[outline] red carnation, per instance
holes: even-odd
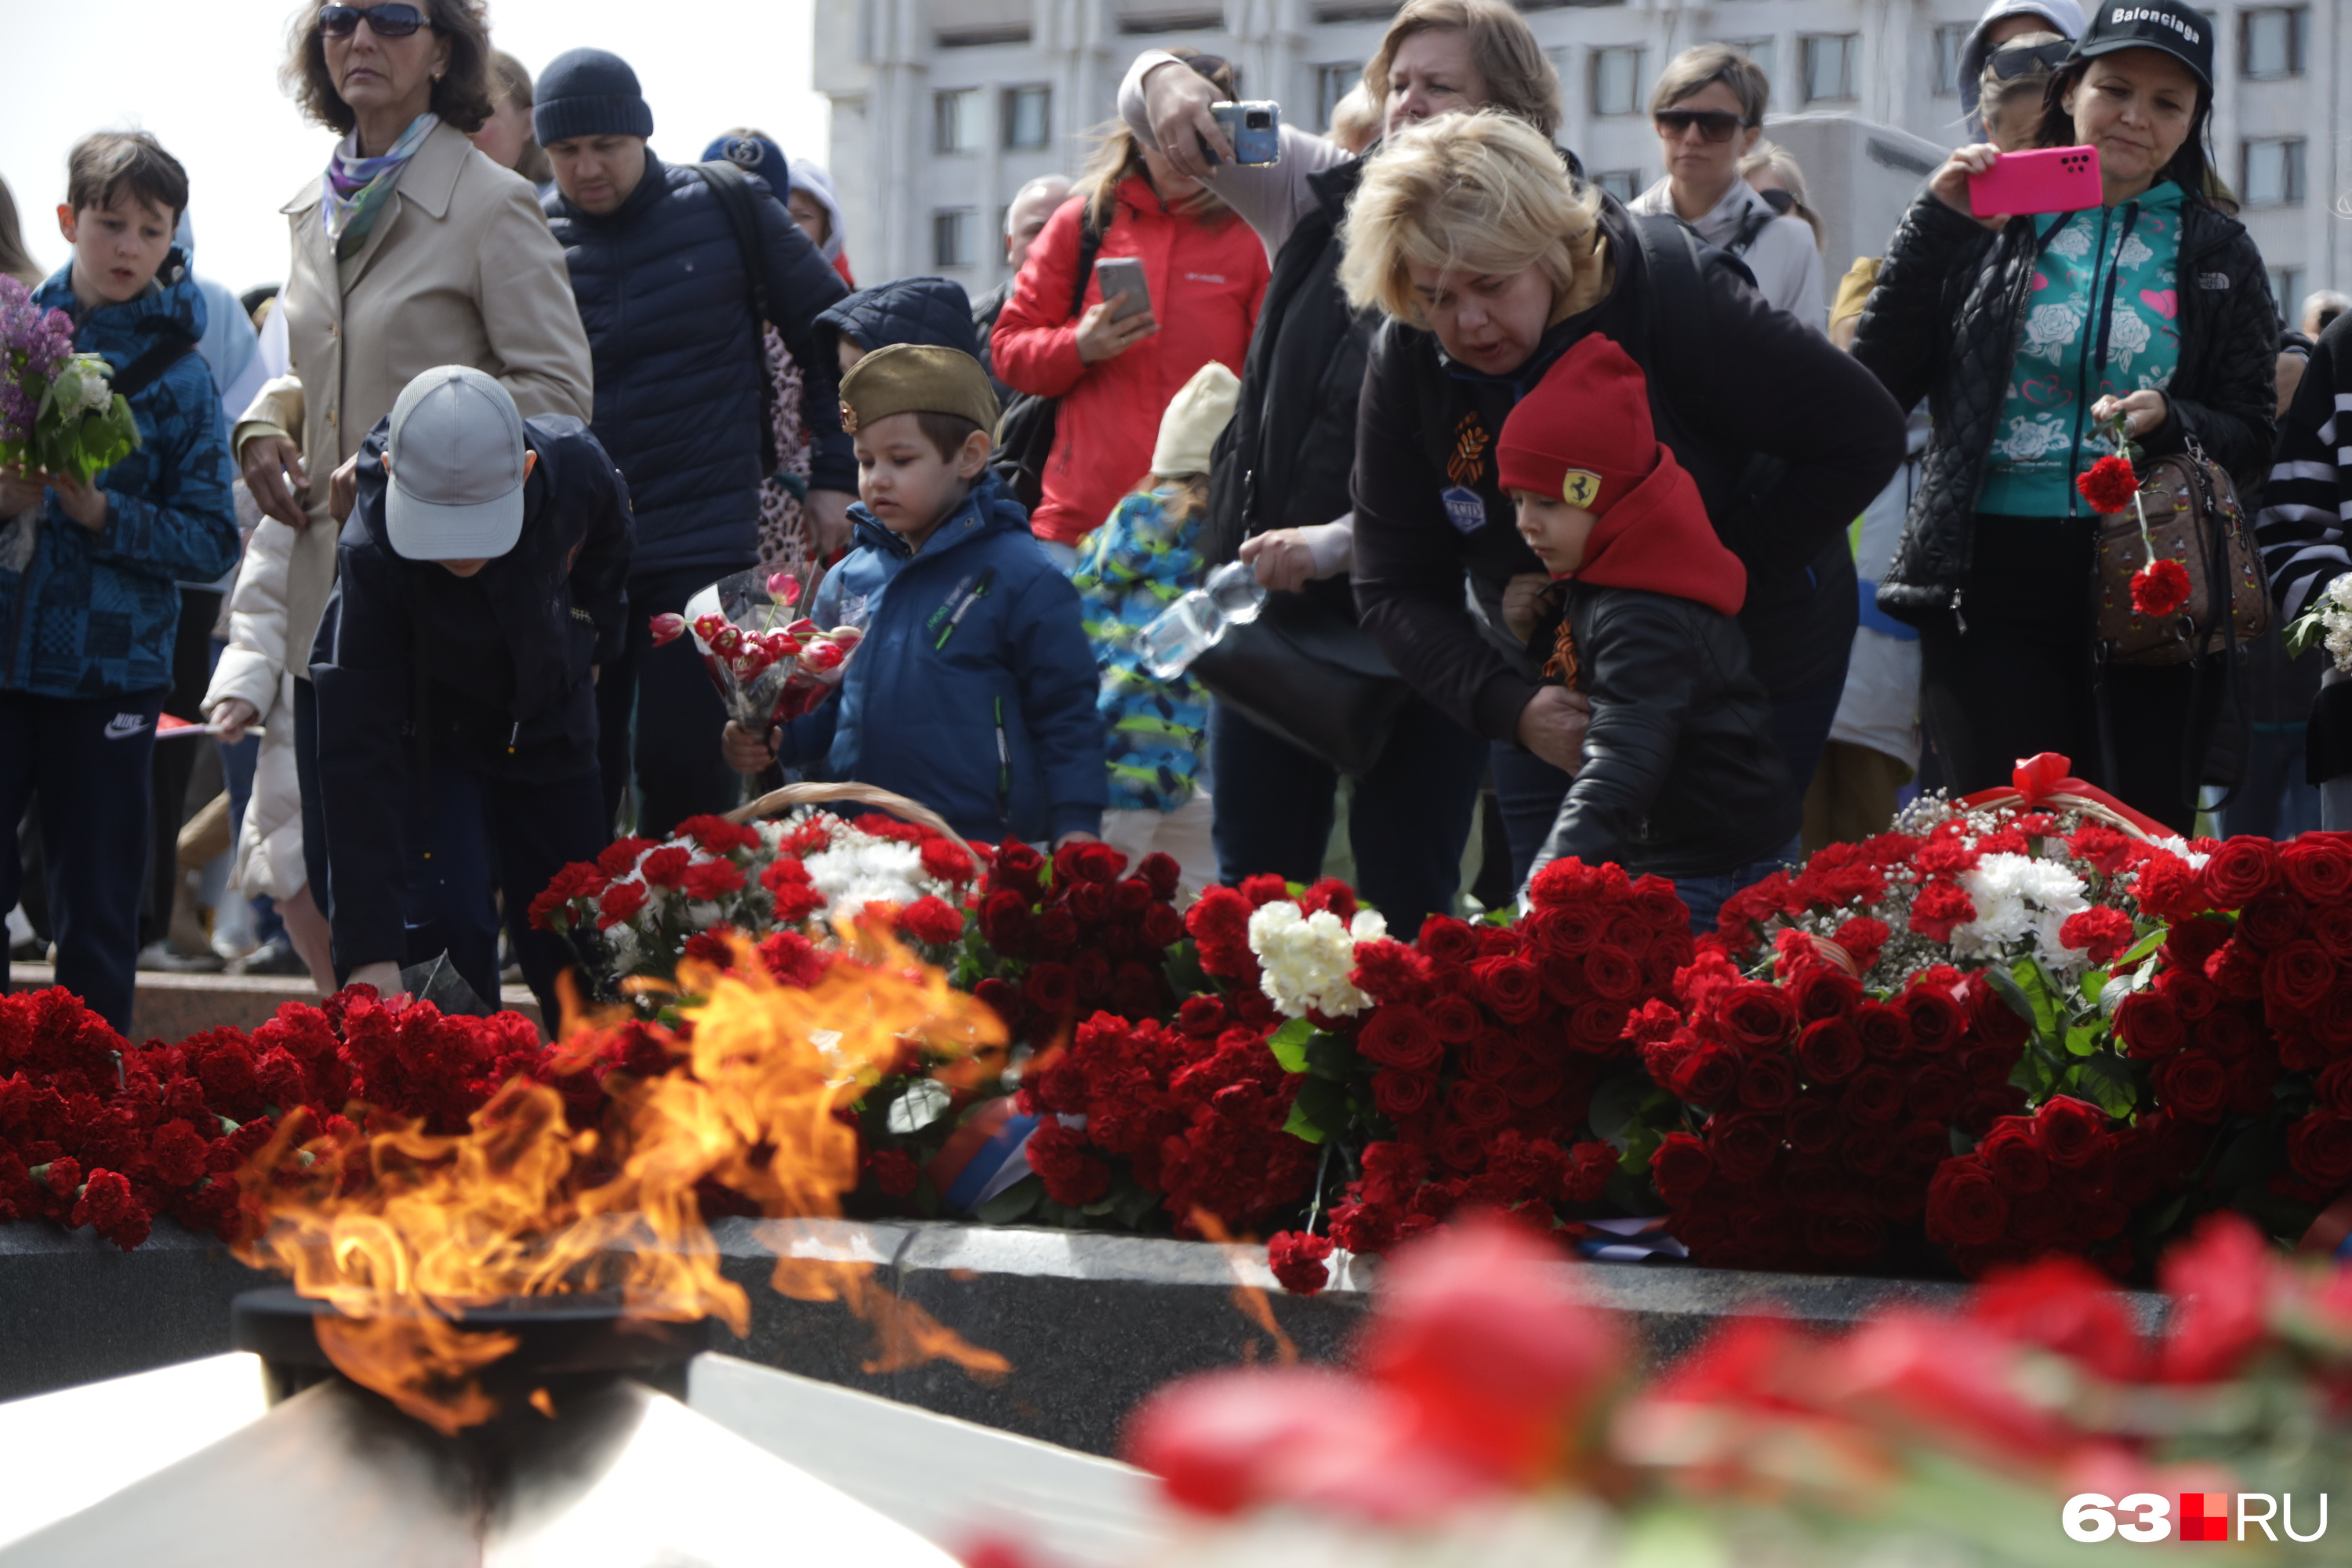
[[[2075,483],[2077,489],[2096,511],[2103,514],[2116,514],[2131,508],[2140,482],[2127,459],[2119,455],[2110,455],[2098,458],[2089,469],[2077,477]]]
[[[685,848],[675,845],[667,845],[647,855],[642,868],[643,879],[646,886],[671,889],[679,887],[686,873],[692,863],[691,853]]]
[[[607,887],[599,899],[598,928],[604,931],[631,919],[644,908],[647,899],[645,884],[632,880],[614,883]]]
[[[2202,912],[2207,903],[2197,872],[2179,858],[2167,851],[2158,850],[2150,853],[2138,868],[2132,892],[2145,912],[2160,921],[2178,921]]]
[[[686,871],[679,886],[691,901],[713,901],[741,889],[747,884],[743,872],[732,860],[714,859],[697,863]]]
[[[68,1221],[70,1226],[90,1226],[99,1235],[128,1252],[145,1240],[152,1227],[152,1215],[135,1199],[126,1176],[106,1169],[93,1169],[73,1207]]]
[[[951,944],[961,938],[963,929],[963,915],[937,896],[924,895],[899,913],[897,929],[903,935],[926,945],[941,946]]]
[[[2100,905],[2070,914],[2061,925],[2060,941],[2065,948],[2085,950],[2092,965],[2105,967],[2128,949],[2135,939],[2135,929],[2129,918],[2118,910]]]
[[[919,851],[919,860],[925,873],[935,879],[954,883],[969,880],[974,873],[973,859],[968,851],[946,838],[934,837],[924,839]]]
[[[688,817],[677,824],[673,837],[692,839],[713,855],[725,855],[737,850],[756,849],[761,843],[757,830],[748,826],[733,823],[719,816],[701,815]]]
[[[623,877],[632,873],[642,855],[657,847],[655,841],[637,837],[623,837],[609,845],[598,856],[595,864],[599,873],[608,879]]]
[[[1329,1282],[1327,1261],[1333,1250],[1332,1241],[1307,1232],[1285,1231],[1276,1233],[1267,1243],[1268,1266],[1283,1289],[1296,1295],[1310,1295],[1319,1292]]]
[[[1880,951],[1892,935],[1891,930],[1885,922],[1870,917],[1854,917],[1842,923],[1832,939],[1853,957],[1857,968],[1866,972],[1875,963]]]
[[[2135,610],[2144,616],[2161,619],[2176,614],[2189,600],[2193,585],[2185,569],[2178,561],[2164,559],[2150,562],[2135,573],[2130,581],[2130,595]]]
[[[1913,931],[1939,942],[1948,942],[1955,927],[1974,921],[1978,914],[1968,893],[1955,883],[1939,881],[1928,884],[1915,898],[1908,925]]]
[[[1095,1202],[1108,1193],[1112,1174],[1108,1164],[1088,1152],[1085,1136],[1052,1120],[1040,1124],[1024,1145],[1028,1162],[1041,1178],[1046,1195],[1055,1201],[1075,1209]]]
[[[894,1198],[909,1197],[916,1192],[919,1183],[919,1169],[914,1158],[903,1150],[887,1149],[873,1152],[866,1158],[866,1166],[874,1175],[880,1190],[885,1195]]]

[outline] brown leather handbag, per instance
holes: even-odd
[[[2165,456],[2149,464],[2138,496],[2157,559],[2177,560],[2187,571],[2191,586],[2188,601],[2176,615],[2161,619],[2141,616],[2133,606],[2130,580],[2148,559],[2139,517],[2130,510],[2100,516],[2094,590],[2100,655],[2105,662],[2121,666],[2168,666],[2200,658],[2221,647],[2233,649],[2261,637],[2271,625],[2272,609],[2248,521],[2229,475],[2191,441],[2185,453]]]

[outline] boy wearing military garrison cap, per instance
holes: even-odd
[[[1023,508],[1002,489],[987,463],[999,405],[985,373],[973,356],[941,346],[898,344],[867,354],[840,383],[843,423],[854,437],[862,500],[851,509],[856,547],[821,585],[811,615],[824,626],[863,624],[865,631],[835,699],[762,739],[730,721],[722,742],[730,766],[755,773],[773,758],[818,776],[886,787],[933,807],[963,836],[994,844],[1009,837],[1051,844],[1097,837],[1106,799],[1102,724],[1095,704],[1095,666],[1075,590],[1038,549]]]

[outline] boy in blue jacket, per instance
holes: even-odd
[[[1094,662],[1074,588],[1038,549],[1023,508],[1003,492],[987,464],[999,405],[976,358],[946,347],[900,343],[868,353],[840,383],[844,424],[853,433],[862,501],[851,510],[856,546],[820,587],[812,617],[824,626],[863,624],[866,635],[849,661],[838,698],[762,740],[730,721],[722,742],[730,767],[755,773],[774,759],[901,793],[935,809],[966,837],[994,843],[1010,837],[1055,844],[1097,837],[1107,792]]]
[[[84,484],[72,476],[0,470],[0,824],[13,830],[35,795],[39,799],[50,915],[59,952],[56,979],[120,1030],[130,1029],[141,901],[150,848],[151,764],[158,716],[173,682],[180,581],[206,582],[228,571],[238,556],[226,430],[211,373],[194,351],[206,326],[204,304],[173,235],[189,192],[182,165],[146,133],[104,133],[85,139],[70,153],[68,193],[59,223],[74,258],[33,295],[35,307],[69,313],[78,353],[103,355],[136,420],[140,448]],[[21,865],[11,843],[0,856],[0,911],[16,907],[20,892]]]

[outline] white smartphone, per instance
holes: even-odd
[[[1109,258],[1097,260],[1093,270],[1102,299],[1108,300],[1124,292],[1126,299],[1113,312],[1112,321],[1122,321],[1151,311],[1151,304],[1142,262],[1139,258]]]

